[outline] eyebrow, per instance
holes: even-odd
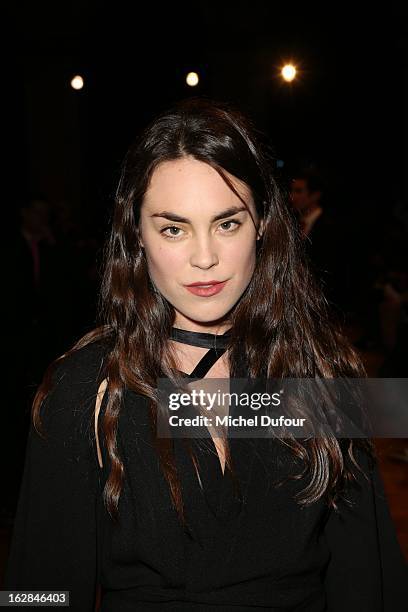
[[[162,217],[167,219],[171,221],[183,223],[192,223],[189,219],[178,215],[174,213],[166,211],[161,212],[150,215],[152,217]],[[211,222],[213,222],[233,215],[243,211],[247,211],[247,207],[241,207],[235,206],[227,209],[216,215],[211,218]]]

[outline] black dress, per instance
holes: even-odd
[[[199,454],[202,489],[182,440],[175,439],[175,455],[182,487],[189,530],[184,531],[172,506],[168,487],[152,443],[147,400],[127,389],[119,420],[118,447],[125,469],[125,479],[119,503],[120,525],[112,523],[102,502],[102,490],[110,469],[100,424],[108,399],[105,393],[98,422],[104,469],[99,468],[95,441],[93,413],[106,346],[101,340],[77,351],[58,366],[53,391],[41,408],[48,440],[44,442],[31,427],[4,589],[70,590],[70,610],[86,612],[94,611],[97,584],[102,585],[102,612],[132,612],[148,610],[247,612],[256,610],[322,612],[408,612],[408,570],[397,540],[377,466],[372,472],[368,483],[363,477],[348,495],[358,502],[353,510],[341,505],[341,516],[328,509],[323,499],[302,510],[292,497],[306,485],[303,481],[289,481],[277,489],[270,479],[299,472],[300,464],[277,440],[230,439],[233,464],[241,485],[242,501],[235,496],[229,471],[223,475],[214,444],[209,440],[209,451]],[[368,472],[368,463],[361,450],[358,460]]]

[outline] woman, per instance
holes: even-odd
[[[291,437],[266,441],[232,438],[181,439],[157,435],[159,395],[158,381],[165,378],[175,385],[192,378],[275,377],[352,377],[364,375],[359,359],[327,316],[324,298],[308,273],[291,216],[279,196],[267,150],[246,118],[225,105],[193,98],[159,117],[146,128],[126,157],[117,194],[101,292],[101,324],[49,367],[35,398],[24,473],[6,579],[7,589],[69,590],[71,610],[93,611],[99,587],[102,612],[149,610],[303,610],[311,612],[403,612],[406,569],[386,503],[370,440],[341,440],[331,436],[301,440]]]

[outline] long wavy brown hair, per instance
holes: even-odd
[[[285,201],[274,177],[274,164],[267,140],[242,113],[226,104],[198,98],[183,101],[155,119],[142,132],[125,157],[115,199],[111,232],[105,248],[97,326],[49,366],[34,398],[32,416],[37,432],[41,430],[40,408],[51,387],[52,372],[58,362],[88,344],[103,338],[111,339],[101,378],[107,378],[108,401],[101,425],[111,467],[104,491],[105,504],[112,518],[118,519],[118,503],[122,487],[124,470],[117,444],[117,425],[125,387],[149,399],[152,432],[162,468],[169,486],[172,503],[184,523],[183,498],[176,468],[171,439],[154,436],[157,419],[157,378],[165,376],[178,385],[176,357],[168,339],[175,317],[174,308],[152,285],[138,232],[141,206],[153,172],[160,163],[189,156],[211,165],[234,190],[224,171],[238,178],[250,188],[259,218],[264,220],[264,234],[257,244],[256,266],[249,285],[229,315],[231,325],[228,358],[231,376],[235,375],[242,360],[247,364],[249,376],[308,378],[365,377],[362,364],[331,315],[322,291],[309,269],[294,218]],[[374,447],[370,439],[342,439],[326,436],[303,440],[288,438],[280,440],[303,462],[304,470],[297,478],[310,473],[310,479],[298,500],[299,504],[312,504],[326,493],[329,506],[336,507],[348,481],[355,479],[351,464],[358,466],[353,453],[356,447],[364,448],[373,458]],[[226,444],[226,469],[233,470],[229,448]],[[190,444],[189,451],[196,470],[198,465]]]

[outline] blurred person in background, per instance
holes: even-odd
[[[3,493],[0,506],[0,522],[4,525],[11,525],[17,501],[18,487],[23,467],[25,442],[29,426],[29,413],[35,389],[50,353],[46,350],[48,339],[52,334],[49,327],[42,325],[44,308],[49,299],[46,295],[50,279],[50,267],[55,251],[55,238],[50,221],[50,203],[43,195],[38,194],[15,204],[16,214],[13,226],[8,228],[11,237],[4,267],[5,286],[9,288],[8,298],[4,303],[7,326],[4,335],[8,353],[5,401],[8,409],[4,411],[4,429],[7,433],[0,447],[2,465],[10,464],[14,466],[13,470],[4,470],[2,480]]]
[[[345,242],[345,237],[349,232],[344,218],[332,210],[325,199],[326,191],[325,183],[321,175],[315,167],[309,167],[293,173],[290,185],[290,202],[294,209],[299,222],[300,230],[305,242],[306,250],[315,273],[322,283],[325,295],[331,304],[342,312],[352,308],[353,298],[351,275],[350,244]]]

